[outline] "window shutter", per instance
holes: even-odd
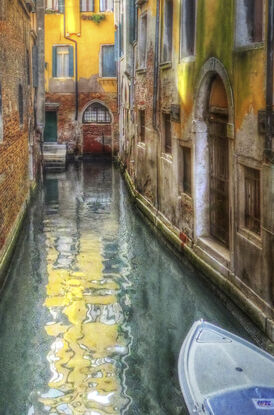
[[[38,49],[36,45],[35,44],[32,48],[32,71],[33,87],[36,88],[38,87]]]
[[[102,77],[115,77],[116,75],[116,65],[115,60],[114,45],[107,45],[102,47]]]
[[[64,13],[64,0],[58,0],[58,9],[59,13]]]
[[[52,51],[52,76],[55,77],[57,76],[57,47],[55,46],[53,46]]]
[[[73,77],[74,75],[74,58],[73,53],[74,55],[74,50],[73,46],[69,46],[69,77]]]

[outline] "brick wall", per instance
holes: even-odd
[[[0,79],[2,90],[3,139],[0,143],[0,253],[22,206],[28,196],[30,183],[29,176],[29,154],[30,150],[29,141],[33,140],[34,126],[33,104],[35,93],[31,85],[31,75],[29,86],[27,72],[27,49],[31,58],[31,48],[34,40],[31,34],[31,18],[22,0],[1,0],[0,27]],[[23,124],[19,123],[18,93],[20,83],[23,89]],[[34,156],[35,163],[34,172],[37,168],[37,157]],[[29,67],[31,68],[31,61]]]
[[[57,117],[58,121],[57,131],[58,137],[58,142],[68,144],[68,149],[70,153],[82,153],[82,142],[83,136],[82,115],[83,111],[88,103],[94,100],[98,100],[107,106],[113,114],[113,151],[118,152],[118,125],[117,102],[117,93],[84,93],[82,91],[79,95],[79,103],[78,122],[75,121],[75,94],[49,93],[46,94],[46,103],[54,103],[59,104]]]

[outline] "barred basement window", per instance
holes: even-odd
[[[0,82],[0,142],[4,141],[3,140],[3,121],[2,104],[2,87]]]
[[[140,136],[140,140],[141,142],[145,142],[145,110],[139,110],[139,120]]]
[[[251,231],[260,234],[261,221],[260,202],[260,171],[249,167],[244,167],[244,177],[245,199],[245,227]]]
[[[161,55],[161,59],[162,63],[163,63],[171,61],[172,55],[172,45],[173,23],[173,1],[171,0],[165,0],[164,3],[163,29],[162,27],[163,32],[162,46]]]
[[[23,96],[23,88],[21,84],[19,84],[18,91],[18,103],[19,119],[20,125],[22,125],[24,120],[24,113]]]
[[[83,12],[94,11],[94,0],[80,0],[80,11]]]
[[[164,113],[163,114],[163,119],[164,137],[164,149],[165,153],[171,153],[172,148],[171,131],[171,118],[170,114]]]
[[[87,109],[85,111],[83,117],[83,123],[96,123],[100,124],[101,123],[106,124],[110,124],[111,122],[111,117],[109,112],[107,108],[101,104],[99,103],[94,103],[90,105],[89,105]]]

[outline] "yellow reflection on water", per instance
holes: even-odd
[[[49,414],[86,415],[121,414],[124,407],[128,404],[128,400],[123,393],[121,381],[121,357],[127,353],[127,346],[119,328],[123,320],[122,312],[117,296],[119,285],[108,276],[104,276],[102,249],[102,244],[99,236],[88,232],[79,237],[78,246],[79,251],[75,256],[74,265],[69,267],[60,267],[60,260],[61,249],[54,240],[53,230],[46,232],[47,238],[48,281],[47,290],[47,297],[44,304],[50,312],[52,319],[45,327],[46,332],[53,340],[47,358],[50,366],[51,376],[48,383],[49,391],[38,399]],[[120,278],[117,274],[115,279]]]

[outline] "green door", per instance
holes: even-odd
[[[57,142],[57,112],[55,111],[47,111],[45,115],[45,122],[44,141],[47,142]]]

